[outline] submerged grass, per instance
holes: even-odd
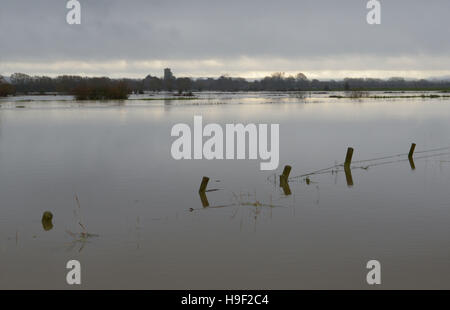
[[[80,232],[76,232],[76,233],[66,229],[66,233],[73,238],[73,240],[70,244],[70,250],[78,244],[82,244],[81,245],[78,251],[81,252],[83,249],[86,243],[88,243],[90,238],[97,237],[100,235],[89,233],[86,228],[85,225],[82,224],[81,220],[78,215],[78,225],[81,227],[82,231]],[[77,194],[75,194],[74,199],[76,203],[78,209],[81,209],[81,206],[80,201]],[[74,215],[77,216],[77,212],[75,208],[74,213]]]

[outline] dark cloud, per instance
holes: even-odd
[[[68,25],[65,19],[67,11],[65,0],[0,0],[0,61],[5,64],[17,62],[32,62],[41,63],[63,61],[104,62],[121,60],[130,61],[225,59],[230,64],[235,58],[246,57],[257,59],[284,59],[291,62],[318,56],[336,60],[354,55],[361,57],[374,57],[383,63],[383,57],[446,57],[450,51],[450,18],[450,0],[382,0],[382,24],[375,26],[366,24],[366,0],[327,1],[323,0],[281,0],[277,1],[255,0],[160,0],[147,1],[141,0],[80,0],[82,7],[82,25]],[[369,65],[372,70],[378,69],[376,62]],[[450,70],[448,62],[439,70]]]

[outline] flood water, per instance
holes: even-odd
[[[366,283],[367,262],[374,259],[381,262],[382,289],[450,289],[450,100],[435,98],[362,99],[358,100],[328,98],[329,94],[312,94],[308,99],[276,93],[202,93],[199,100],[142,100],[138,95],[124,102],[74,102],[68,97],[29,97],[1,99],[0,104],[0,289],[70,289],[66,282],[66,262],[73,259],[80,260],[82,271],[82,288],[107,289],[374,289]],[[280,165],[276,171],[259,171],[259,160],[173,160],[170,153],[172,125],[187,122],[192,128],[194,115],[203,115],[203,123],[256,123],[280,123]],[[355,148],[350,182],[341,166],[306,177],[302,175],[343,162],[348,147]],[[285,165],[291,165],[289,196],[279,185],[278,177]],[[205,193],[209,206],[205,207],[197,191],[203,176],[211,177],[207,189],[220,189]],[[406,156],[412,142],[417,144],[413,166]],[[42,222],[45,210],[54,214],[51,223]],[[361,159],[388,158],[358,163]]]

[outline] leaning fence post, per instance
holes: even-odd
[[[286,165],[283,170],[282,176],[281,174],[280,177],[280,188],[281,186],[286,196],[291,195],[291,191],[288,182],[288,180],[292,167],[288,165]]]
[[[291,171],[292,167],[288,165],[287,164],[284,168],[282,175],[287,179],[288,178]]]
[[[353,148],[349,147],[347,150],[347,152],[345,160],[345,164],[346,166],[350,166],[351,163],[354,150]]]
[[[291,192],[289,184],[286,179],[281,179],[280,185],[282,188],[285,195],[287,196],[291,195]]]
[[[415,150],[416,144],[414,143],[412,143],[410,149],[408,156],[408,158],[412,158]]]
[[[201,183],[199,190],[199,193],[204,193],[206,191],[207,185],[209,181],[209,178],[204,176]]]

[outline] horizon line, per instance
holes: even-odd
[[[142,80],[149,76],[158,78],[163,80],[165,76],[160,76],[149,73],[144,76],[126,76],[126,74],[121,76],[117,74],[96,74],[74,73],[40,73],[30,74],[18,71],[17,72],[5,74],[0,74],[0,76],[8,80],[15,74],[24,74],[32,78],[43,77],[56,78],[64,76],[75,76],[83,78],[107,78],[115,80]],[[325,78],[309,78],[307,74],[297,71],[297,73],[305,74],[306,80],[311,81],[315,80],[322,81],[343,81],[347,79],[380,80],[387,81],[393,79],[402,79],[406,81],[418,81],[422,80],[435,81],[450,81],[450,76],[445,75],[441,76],[417,77],[398,76],[394,75],[387,77],[357,76],[351,76],[335,78],[331,77]],[[281,73],[285,79],[290,78],[295,78],[295,75],[291,74],[286,74],[286,72],[280,71],[275,71],[270,74],[259,77],[250,77],[226,74],[222,74],[206,76],[198,76],[182,74],[173,77],[178,78],[188,78],[192,80],[209,79],[218,79],[222,77],[237,79],[243,79],[250,82],[261,80],[268,77],[272,77],[275,74]]]

